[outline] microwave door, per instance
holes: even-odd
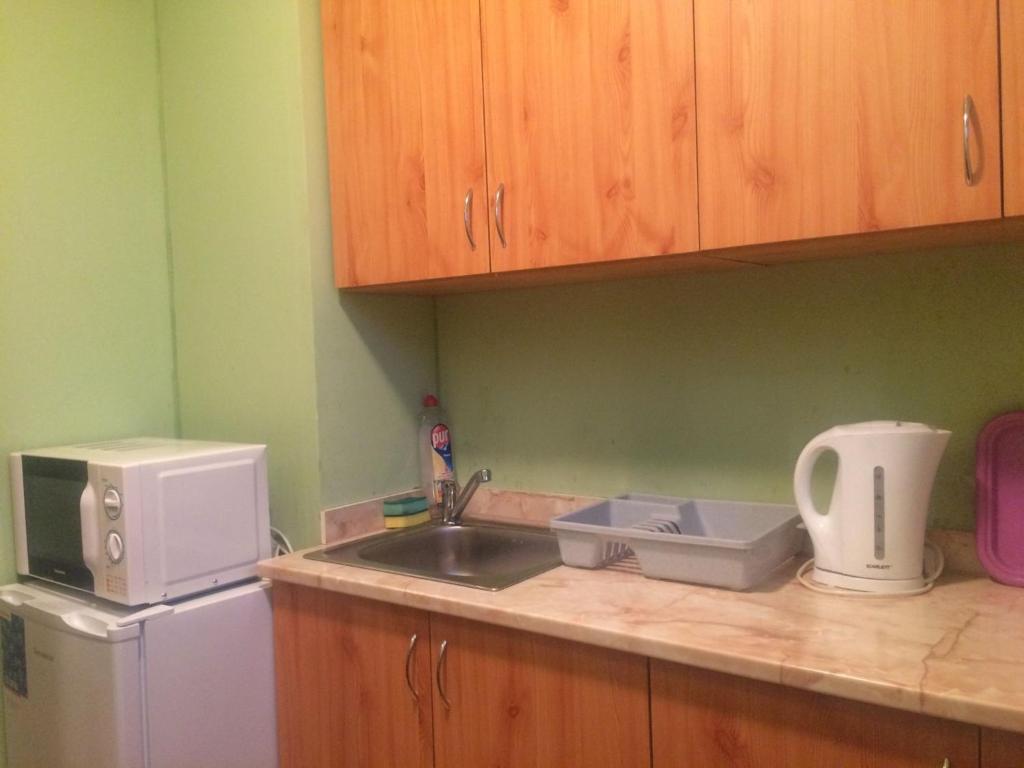
[[[24,511],[29,572],[34,576],[92,592],[95,586],[93,574],[88,567],[83,552],[83,530],[82,519],[92,507],[88,484],[88,464],[84,461],[22,455],[22,476],[24,492]],[[94,537],[96,533],[87,526],[86,539]]]

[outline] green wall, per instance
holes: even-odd
[[[415,486],[415,416],[419,396],[436,382],[432,302],[386,297],[340,297],[332,282],[318,2],[314,0],[253,0],[215,4],[204,0],[157,0],[166,154],[168,214],[171,231],[181,431],[184,436],[268,442],[272,517],[298,547],[319,542],[319,509]]]
[[[319,441],[321,472],[320,497],[322,509],[418,487],[418,456],[415,449],[422,394],[437,389],[434,303],[427,298],[343,294],[334,288],[331,244],[319,0],[301,0],[298,4],[306,141],[306,156],[311,244]]]
[[[296,20],[290,3],[211,3],[204,0],[165,0],[157,3],[169,221],[171,237],[180,419],[183,437],[268,442],[272,520],[302,543],[317,539],[318,474],[309,251],[307,239],[305,173],[301,155],[302,121],[295,56]]]
[[[162,179],[154,19],[152,5],[136,2],[66,2],[62,0],[0,3],[0,219],[0,455],[25,448],[144,433],[168,435],[175,431],[172,334]],[[9,579],[13,573],[8,478],[5,461],[0,490],[0,578]]]
[[[796,455],[812,436],[838,423],[894,418],[927,422],[954,430],[933,494],[934,527],[973,528],[973,446],[978,431],[990,417],[1024,405],[1024,246],[1008,247],[843,260],[645,280],[446,297],[438,300],[439,365],[444,399],[450,411],[460,475],[490,465],[496,487],[605,495],[634,490],[709,497],[792,502],[791,477]]]
[[[155,31],[152,5],[144,2],[67,2],[63,0],[26,0],[0,3],[0,349],[0,456],[18,449],[137,434],[173,435],[175,430],[173,352],[160,147]],[[7,460],[0,469],[0,580],[14,579]],[[0,766],[3,762],[3,733],[0,721]]]

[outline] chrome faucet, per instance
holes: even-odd
[[[456,526],[461,524],[461,517],[467,505],[481,483],[485,483],[491,480],[491,469],[481,469],[474,473],[460,493],[457,484],[454,480],[446,480],[442,482],[442,522],[446,525]]]

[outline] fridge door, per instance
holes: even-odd
[[[144,624],[147,728],[150,768],[277,768],[277,758],[272,616],[268,582],[256,582],[175,603],[173,614]]]
[[[0,630],[3,642],[3,689],[8,764],[20,768],[80,768],[84,766],[136,768],[144,764],[139,626],[117,626],[123,614],[101,610],[85,602],[73,600],[30,585],[17,584],[0,587]]]

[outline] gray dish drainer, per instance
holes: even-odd
[[[550,523],[557,536],[562,559],[566,565],[591,569],[604,567],[635,553],[644,576],[741,590],[750,588],[761,582],[770,572],[799,551],[804,537],[797,508],[788,505],[678,498],[637,494],[625,494],[555,518]]]

